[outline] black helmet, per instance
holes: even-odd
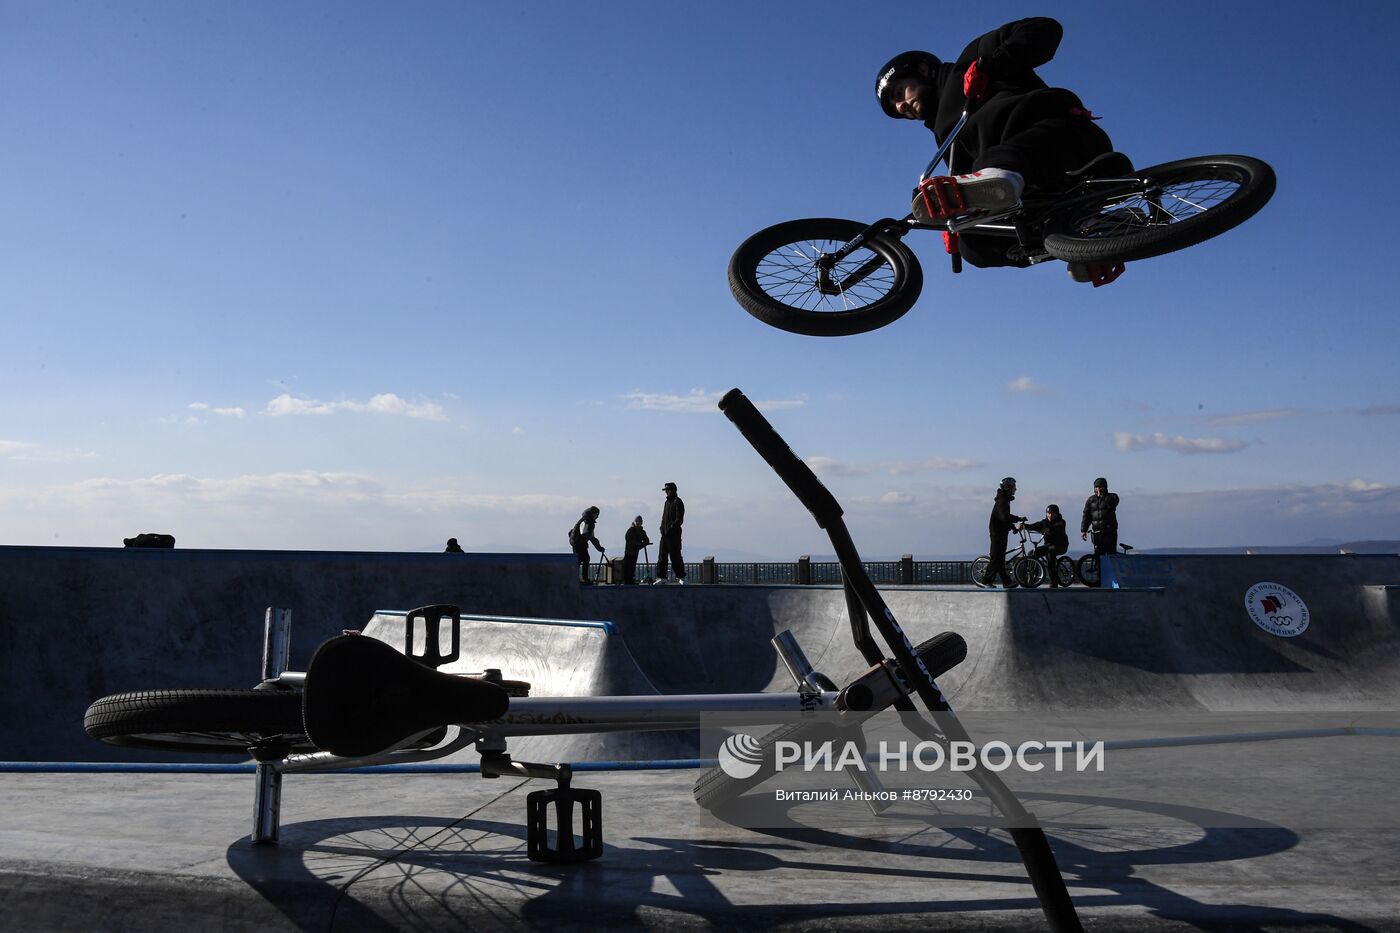
[[[907,75],[916,70],[920,65],[927,65],[930,71],[942,63],[935,55],[924,51],[912,50],[898,55],[882,66],[877,75],[876,90],[877,98],[886,115],[896,119],[901,117],[886,98],[885,91],[893,80]]]
[[[1045,510],[1049,513],[1060,514],[1060,507],[1056,504],[1048,504]]]
[[[1007,476],[1002,479],[1000,485],[1004,488],[1016,488],[1016,481],[1014,477]]]
[[[1101,488],[1106,492],[1108,489],[1108,484],[1106,479],[1102,477],[1099,477],[1094,480],[1093,485],[1095,487]]]

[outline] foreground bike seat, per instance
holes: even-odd
[[[351,634],[330,639],[316,650],[306,674],[303,714],[307,737],[319,748],[343,757],[363,757],[389,749],[411,736],[442,726],[499,719],[509,707],[509,696],[502,686],[483,679],[466,678],[440,673],[373,638]]]

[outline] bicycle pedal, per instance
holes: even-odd
[[[461,609],[455,605],[440,604],[416,608],[408,612],[406,618],[405,643],[404,653],[411,658],[435,670],[445,664],[458,660],[460,655]],[[423,654],[415,654],[413,650],[415,621],[421,619],[425,626]],[[445,617],[450,623],[450,650],[446,655],[440,652],[440,626]]]
[[[530,792],[527,796],[527,855],[530,860],[551,863],[573,863],[596,859],[602,855],[601,794],[598,790],[560,787],[553,789]],[[552,805],[555,812],[555,845],[549,845],[548,811]],[[573,824],[574,807],[577,803],[580,810],[581,822],[579,838],[575,838]]]

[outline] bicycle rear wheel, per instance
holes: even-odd
[[[907,312],[917,300],[922,287],[922,270],[915,255],[899,239],[876,235],[831,269],[824,289],[817,260],[843,246],[868,226],[855,221],[831,218],[793,220],[761,230],[742,243],[730,259],[728,281],[738,303],[755,318],[782,330],[812,336],[846,336],[866,332],[889,324]]]
[[[1098,555],[1094,554],[1083,555],[1078,561],[1077,570],[1079,579],[1082,584],[1089,587],[1098,587],[1100,583],[1100,568]]]
[[[1044,579],[1045,570],[1043,566],[1038,560],[1028,557],[1019,557],[1013,562],[1012,572],[1013,577],[1019,585],[1028,588],[1038,587]]]
[[[116,745],[165,750],[248,754],[249,747],[281,744],[291,751],[315,751],[315,747],[305,736],[302,721],[302,694],[298,691],[268,691],[245,689],[173,689],[123,693],[101,698],[91,705],[84,716],[84,730],[93,738]]]
[[[1057,259],[1074,262],[1123,262],[1148,258],[1183,249],[1230,230],[1250,218],[1268,202],[1277,186],[1273,169],[1261,160],[1241,155],[1218,155],[1189,158],[1147,168],[1135,174],[1146,183],[1127,191],[1111,191],[1098,200],[1079,205],[1052,218],[1044,243],[1046,250]]]
[[[991,582],[986,579],[986,573],[990,565],[990,559],[986,554],[973,560],[971,566],[971,572],[973,583],[980,587],[985,587]]]
[[[1057,558],[1055,562],[1055,571],[1060,586],[1067,587],[1073,585],[1076,579],[1076,570],[1074,561],[1067,557],[1062,555]]]

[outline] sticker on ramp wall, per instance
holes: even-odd
[[[1273,582],[1262,582],[1254,585],[1246,593],[1245,606],[1250,618],[1262,629],[1277,637],[1294,637],[1303,633],[1308,627],[1310,619],[1308,608],[1302,599],[1288,587]]]

